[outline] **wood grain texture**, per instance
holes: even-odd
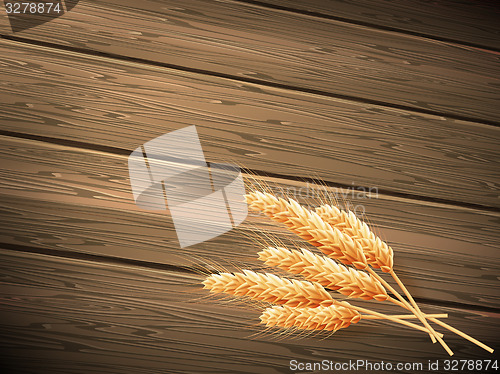
[[[147,141],[170,131],[190,125],[197,126],[208,161],[236,162],[246,168],[293,177],[318,177],[324,180],[347,185],[375,187],[380,190],[476,204],[499,208],[500,128],[434,116],[306,94],[219,78],[70,53],[2,41],[0,92],[0,113],[1,129],[13,132],[32,134],[117,148],[126,153]]]
[[[500,29],[498,21],[500,17],[499,8],[495,1],[482,1],[464,0],[460,1],[446,0],[405,0],[391,1],[369,0],[294,0],[293,2],[284,0],[260,0],[261,3],[279,6],[318,14],[352,21],[381,27],[398,31],[413,33],[439,39],[445,39],[470,44],[475,44],[500,50]]]
[[[330,20],[305,16],[237,2],[209,0],[188,0],[183,2],[150,0],[144,1],[101,0],[81,3],[70,12],[52,22],[14,34],[19,37],[142,59],[176,66],[278,84],[377,102],[498,123],[499,111],[497,103],[500,90],[500,67],[498,53],[472,47],[437,41]],[[2,19],[3,34],[11,34],[6,20]]]
[[[14,246],[41,248],[57,251],[85,253],[174,265],[189,266],[206,261],[240,265],[257,262],[257,253],[261,247],[251,239],[263,230],[287,243],[295,237],[263,217],[252,215],[237,229],[195,246],[180,249],[169,212],[142,210],[135,205],[130,191],[126,157],[27,140],[1,138],[2,143],[0,182],[0,242]],[[500,265],[498,250],[500,235],[498,231],[499,214],[385,196],[368,198],[357,194],[345,196],[351,203],[350,209],[366,210],[365,217],[396,250],[396,269],[416,297],[432,300],[442,300],[480,306],[500,307],[498,296],[500,283],[498,276]],[[307,186],[302,183],[276,179],[266,181],[278,188],[283,188],[305,204],[312,203],[310,198],[300,196]],[[340,194],[345,192],[332,190]]]
[[[396,270],[427,313],[450,313],[450,323],[497,349],[500,302],[499,215],[500,162],[498,116],[500,73],[497,26],[486,19],[476,28],[474,12],[460,19],[464,2],[447,14],[456,24],[440,20],[428,6],[426,21],[399,19],[409,6],[405,0],[387,9],[373,9],[374,27],[360,26],[370,9],[371,0],[359,0],[368,5],[360,10],[352,0],[343,2],[344,10],[359,14],[344,22],[228,0],[140,1],[97,0],[83,3],[54,21],[13,35],[4,16],[0,21],[0,47],[0,360],[5,373],[289,373],[289,361],[358,360],[425,363],[448,356],[423,333],[373,321],[350,327],[323,341],[315,337],[300,339],[260,335],[259,311],[251,306],[213,301],[201,288],[202,274],[192,273],[193,268],[222,269],[263,268],[256,258],[264,235],[291,245],[298,243],[283,228],[254,213],[235,230],[192,247],[180,249],[169,211],[146,211],[135,206],[128,181],[127,156],[132,149],[157,136],[190,125],[197,125],[208,162],[227,161],[285,178],[259,178],[273,189],[289,192],[303,204],[315,205],[309,185],[297,179],[318,177],[338,185],[376,187],[388,194],[351,194],[344,189],[328,189],[371,222],[396,251]],[[448,332],[445,337],[459,359],[491,359],[492,355]],[[401,313],[395,306],[362,302],[385,313]],[[380,30],[398,21],[407,34]],[[417,36],[416,24],[437,38]],[[438,0],[433,9],[448,3]]]
[[[206,297],[200,286],[202,276],[143,269],[136,267],[115,266],[0,250],[2,302],[0,306],[0,325],[2,366],[17,368],[11,373],[46,373],[48,369],[56,373],[117,373],[125,371],[137,373],[289,373],[289,361],[294,359],[306,362],[316,362],[325,359],[337,362],[360,359],[381,362],[425,362],[447,357],[438,345],[433,345],[424,333],[370,321],[351,326],[324,340],[313,337],[298,339],[259,335],[249,340],[249,336],[263,329],[256,325],[260,311],[243,305],[221,303]],[[422,305],[423,310],[430,313],[444,312],[449,314],[448,322],[496,348],[500,342],[496,329],[500,315],[496,314]],[[452,335],[447,335],[447,340],[456,353],[455,359],[493,358],[488,353]],[[396,312],[399,308],[377,303],[377,310],[384,312]]]

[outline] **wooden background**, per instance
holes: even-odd
[[[378,195],[347,197],[354,206],[363,206],[365,216],[396,251],[396,269],[426,312],[447,312],[450,323],[497,349],[499,344],[500,300],[499,296],[500,140],[500,12],[493,2],[438,0],[431,1],[335,0],[204,0],[166,1],[82,0],[73,10],[50,22],[14,34],[4,9],[0,18],[0,169],[1,361],[7,373],[289,373],[289,360],[309,361],[363,359],[389,362],[424,362],[446,358],[446,353],[420,332],[373,322],[355,325],[324,341],[316,337],[284,338],[262,333],[257,310],[204,297],[198,264],[255,267],[259,246],[250,239],[257,227],[285,240],[290,236],[281,228],[253,214],[237,229],[193,247],[180,250],[168,213],[145,211],[134,205],[128,180],[127,157],[137,146],[161,134],[196,124],[208,162],[235,162],[274,187],[297,191],[319,178],[335,193],[352,187],[377,188]],[[452,334],[445,336],[457,359],[491,359],[490,354]],[[377,309],[397,314],[397,309],[379,304]]]

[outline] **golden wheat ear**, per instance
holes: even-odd
[[[284,306],[267,308],[260,317],[261,323],[269,327],[291,328],[294,327],[307,330],[315,330],[336,331],[342,328],[346,328],[352,323],[356,323],[361,319],[361,315],[357,312],[351,309],[340,306],[320,307],[314,308],[292,308]]]
[[[395,295],[400,301],[390,298],[389,300],[409,310],[424,324],[425,328],[403,320],[410,316],[388,316],[343,302],[332,301],[332,305],[346,307],[363,313],[370,314],[369,319],[387,319],[429,333],[434,342],[436,338],[451,356],[453,353],[442,339],[442,334],[436,332],[428,323],[426,318],[452,331],[491,352],[491,348],[460,331],[436,319],[435,315],[424,315],[421,311],[411,295],[393,270],[393,250],[372,233],[368,226],[361,221],[351,212],[345,213],[334,207],[320,209],[312,212],[302,206],[292,199],[285,200],[274,196],[269,193],[255,191],[245,195],[249,208],[261,211],[275,221],[283,223],[293,232],[303,239],[320,249],[326,255],[347,265],[352,265],[359,269],[365,270],[384,287]],[[389,284],[371,268],[381,268],[385,272],[389,272],[411,301],[411,305]],[[255,289],[260,290],[253,297],[262,301],[266,291],[276,298],[275,303],[286,305],[291,300],[290,295],[276,294],[276,289],[264,291],[260,285],[254,285]],[[228,286],[228,291],[223,287],[217,286],[217,282],[208,279],[205,284],[205,288],[213,288],[218,292],[224,292],[236,294],[237,287],[233,289]],[[292,287],[281,289],[291,294]],[[244,297],[252,294],[248,291],[244,291]],[[325,292],[321,285],[313,282]],[[295,299],[292,304],[298,305]],[[310,291],[302,290],[310,295]],[[317,307],[324,305],[318,304]]]
[[[393,249],[372,232],[366,223],[359,219],[353,212],[341,210],[334,206],[328,205],[323,205],[315,209],[316,214],[331,226],[335,227],[345,234],[353,238],[356,242],[360,244],[362,248],[368,263],[375,268],[379,268],[385,272],[390,272],[393,268]]]
[[[303,207],[291,198],[286,201],[284,199],[278,198],[268,193],[263,193],[259,191],[254,191],[244,196],[251,209],[260,211],[276,222],[284,223],[288,229],[311,244],[317,247],[326,255],[337,260],[342,263],[348,265],[352,265],[359,269],[365,269],[369,266],[361,246],[349,236],[344,234],[336,228],[331,226],[323,220],[315,213]]]
[[[391,299],[382,284],[372,276],[362,271],[346,267],[326,257],[317,255],[306,249],[301,249],[301,251],[291,250],[281,247],[269,247],[258,253],[259,257],[266,265],[277,267],[290,273],[301,275],[307,280],[319,283],[324,287],[333,290],[335,290],[344,295],[353,298],[360,298],[366,300],[374,299],[380,301],[385,301]]]
[[[351,305],[347,303],[337,304],[327,307],[320,306],[316,308],[293,308],[285,306],[272,307],[265,310],[260,317],[261,322],[268,327],[273,327],[290,328],[294,327],[307,330],[318,330],[335,331],[339,329],[348,327],[350,324],[359,322],[361,319],[374,320],[390,320],[410,318],[416,318],[412,315],[390,316],[375,314],[369,315],[361,314]],[[412,327],[410,323],[408,326]],[[425,331],[425,329],[419,328]]]
[[[245,269],[243,273],[225,273],[210,275],[203,283],[205,288],[209,289],[212,293],[225,293],[240,297],[244,297],[276,304],[297,307],[315,307],[328,305],[332,305],[334,301],[329,293],[325,291],[321,285],[312,282],[286,279],[269,273],[258,273]]]

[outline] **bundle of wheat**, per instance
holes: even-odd
[[[443,335],[435,331],[428,321],[435,323],[459,335],[492,353],[493,349],[438,319],[447,318],[446,314],[427,315],[422,312],[409,292],[393,269],[393,249],[375,235],[366,224],[357,218],[354,213],[343,211],[332,205],[323,205],[312,211],[302,206],[295,200],[278,198],[267,192],[253,191],[245,196],[250,208],[262,212],[273,220],[285,224],[289,230],[319,249],[328,257],[315,254],[306,249],[292,250],[281,247],[268,247],[259,252],[259,258],[267,265],[304,277],[304,281],[283,278],[269,273],[261,274],[248,270],[233,274],[225,273],[210,275],[202,284],[213,293],[224,293],[280,305],[265,309],[261,316],[261,322],[269,327],[292,328],[307,330],[337,331],[363,319],[386,319],[428,333],[433,341],[437,339],[449,354],[454,354],[442,339]],[[333,299],[326,289],[333,290],[351,298],[391,302],[410,311],[413,315],[388,315]],[[389,273],[408,297],[409,302],[372,268]],[[420,320],[423,326],[406,321],[409,317]]]

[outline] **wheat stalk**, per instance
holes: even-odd
[[[436,318],[448,318],[448,314],[446,313],[441,313],[437,314],[425,314],[424,317],[428,319]],[[412,314],[406,314],[402,315],[390,315],[390,317],[398,319],[413,319],[418,318],[418,317]],[[384,319],[386,319],[378,316],[370,315],[363,315],[363,319],[377,320]]]
[[[328,258],[314,254],[306,249],[301,249],[301,252],[280,247],[269,247],[258,253],[260,259],[267,265],[277,267],[294,274],[302,275],[307,280],[316,282],[329,289],[337,291],[346,296],[354,298],[360,298],[366,300],[374,299],[378,301],[384,301],[390,298],[385,289],[378,280],[362,271],[346,267]]]

